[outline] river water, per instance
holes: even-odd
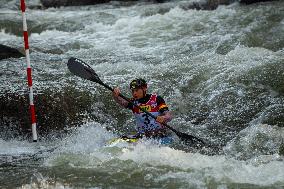
[[[33,67],[34,89],[39,93],[45,89],[59,90],[66,86],[71,85],[82,91],[87,90],[97,97],[91,106],[99,119],[90,121],[80,127],[73,128],[65,137],[42,137],[38,143],[32,143],[27,139],[18,138],[0,139],[0,188],[171,188],[284,188],[284,160],[283,156],[284,138],[284,1],[255,4],[246,6],[235,3],[228,6],[219,6],[218,10],[208,11],[187,9],[193,1],[172,1],[161,4],[153,4],[148,2],[132,3],[122,3],[116,2],[93,6],[51,8],[43,10],[27,9],[28,26],[30,35],[31,62]],[[106,145],[107,141],[117,135],[114,129],[125,132],[133,130],[134,121],[130,113],[115,106],[110,93],[97,85],[73,76],[68,70],[66,64],[70,57],[77,57],[90,64],[103,81],[112,86],[119,86],[125,95],[129,95],[128,84],[134,77],[144,77],[149,83],[149,92],[155,92],[164,97],[174,114],[174,118],[170,125],[179,130],[199,137],[217,148],[194,150],[178,144],[171,146],[162,146],[151,140],[142,140],[135,145],[121,144],[113,147]],[[8,45],[19,49],[23,48],[21,14],[16,1],[1,0],[0,11],[0,44]],[[15,59],[0,60],[0,91],[21,92],[26,90],[25,58]],[[26,3],[38,4],[37,0]]]

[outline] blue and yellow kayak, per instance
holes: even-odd
[[[112,145],[111,146],[121,143],[126,142],[130,144],[134,144],[138,142],[138,141],[143,138],[134,138],[128,137],[122,136],[124,137],[114,138],[108,141],[108,145]],[[161,138],[155,139],[156,140],[161,144],[166,145],[172,144],[174,140],[171,136],[168,136],[164,137]]]
[[[120,138],[114,138],[108,141],[108,144],[112,145],[115,144],[122,142],[133,143],[135,143],[139,141],[139,138],[128,138],[122,137],[124,138],[118,137]]]

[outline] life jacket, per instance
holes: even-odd
[[[163,129],[162,125],[159,123],[153,118],[148,115],[142,111],[137,107],[133,106],[132,111],[133,112],[136,119],[137,125],[137,129],[138,133],[143,134],[155,131],[159,131],[159,130]],[[162,114],[159,111],[157,101],[157,95],[153,93],[147,103],[140,103],[136,100],[135,100],[132,102],[141,108],[146,110],[156,117]]]

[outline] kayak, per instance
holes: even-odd
[[[133,143],[137,143],[139,140],[139,138],[130,138],[120,137],[118,138],[114,138],[108,141],[107,143],[110,145],[112,145],[117,144],[122,142]]]
[[[142,139],[143,138],[134,138],[128,137],[122,136],[124,137],[114,138],[112,139],[107,142],[108,145],[110,146],[114,146],[121,143],[136,144],[138,141]],[[165,136],[167,137],[158,138],[160,139],[154,139],[157,140],[159,144],[166,145],[172,144],[174,140],[173,137],[169,136]]]

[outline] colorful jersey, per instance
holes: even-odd
[[[136,119],[137,125],[137,131],[142,134],[153,131],[157,131],[163,128],[161,124],[159,123],[153,118],[148,115],[142,111],[137,107],[133,106],[131,103],[127,106],[132,110]],[[168,108],[163,99],[155,94],[149,95],[151,94],[147,94],[144,98],[137,100],[133,100],[133,103],[140,107],[141,108],[146,110],[156,117],[162,114],[163,112],[168,110]]]

